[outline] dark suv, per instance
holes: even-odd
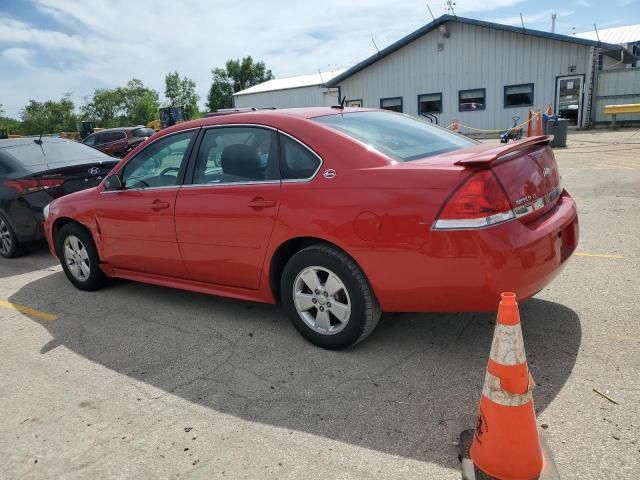
[[[127,154],[143,141],[155,133],[152,128],[141,126],[135,127],[114,128],[97,131],[83,139],[82,143],[98,149],[105,153],[119,158],[123,157]]]

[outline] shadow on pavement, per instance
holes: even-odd
[[[59,261],[50,254],[46,242],[33,242],[25,245],[24,255],[20,257],[11,259],[0,258],[0,279],[5,278],[59,265]]]
[[[198,404],[247,420],[321,436],[386,453],[458,468],[457,449],[452,443],[462,430],[473,427],[494,328],[494,314],[411,314],[387,315],[372,336],[354,349],[341,352],[323,351],[307,343],[296,333],[278,306],[254,304],[121,281],[94,294],[76,291],[61,273],[55,273],[24,286],[9,301],[49,311],[60,316],[56,322],[40,322],[54,338],[42,348],[42,354],[61,346],[113,370]],[[538,412],[554,399],[571,373],[581,341],[581,328],[577,313],[559,304],[533,299],[521,306],[526,346],[532,373],[538,385],[534,395]]]

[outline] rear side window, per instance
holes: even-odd
[[[357,140],[395,160],[405,162],[448,152],[475,145],[477,142],[432,125],[419,118],[377,111],[359,112],[331,115],[313,118],[314,120]]]
[[[3,149],[3,153],[10,156],[24,167],[31,167],[39,165],[51,165],[60,162],[67,164],[74,162],[82,163],[89,159],[93,161],[112,160],[112,157],[81,143],[73,141],[62,141],[48,142],[44,140],[41,146],[35,143],[16,146]]]
[[[297,141],[284,135],[280,135],[281,166],[282,180],[298,180],[309,179],[314,176],[320,166],[321,162],[320,158],[307,148]]]
[[[109,139],[106,141],[111,142],[121,140],[126,138],[126,136],[125,132],[121,131],[116,131],[114,132],[109,132],[107,138]]]
[[[108,131],[104,133],[98,133],[96,136],[94,145],[99,145],[110,142]]]
[[[193,183],[207,185],[265,182],[279,179],[276,136],[275,131],[269,129],[257,127],[239,127],[219,127],[206,130],[199,149],[195,169]]]

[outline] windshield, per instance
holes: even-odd
[[[7,154],[17,161],[25,167],[31,167],[46,164],[62,163],[66,164],[75,163],[81,163],[89,159],[97,161],[106,160],[112,160],[112,158],[96,149],[74,141],[51,141],[43,140],[42,144],[32,143],[22,144],[2,149],[3,153]]]
[[[313,120],[328,126],[359,141],[397,161],[405,162],[448,152],[476,145],[475,141],[432,125],[420,119],[400,114],[375,111],[368,112],[358,112],[316,117]]]
[[[148,137],[152,136],[155,132],[152,128],[146,127],[140,127],[142,128],[137,128],[132,131],[132,135],[135,137]]]

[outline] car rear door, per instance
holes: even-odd
[[[278,155],[277,133],[274,129],[256,126],[221,126],[204,130],[194,165],[191,184],[183,186],[177,194],[175,222],[178,242],[189,276],[194,280],[221,285],[253,289],[258,289],[265,256],[279,207],[280,197],[280,177]]]
[[[112,155],[116,155],[126,150],[127,144],[127,137],[124,131],[113,131],[109,132],[106,132],[102,135],[105,135],[104,143],[100,147],[101,150],[108,154]]]
[[[176,196],[183,179],[187,160],[198,130],[189,130],[162,137],[148,145],[135,156],[118,172],[124,186],[123,190],[100,191],[96,212],[96,218],[102,245],[102,260],[118,269],[182,278],[187,276],[177,243],[174,216]]]

